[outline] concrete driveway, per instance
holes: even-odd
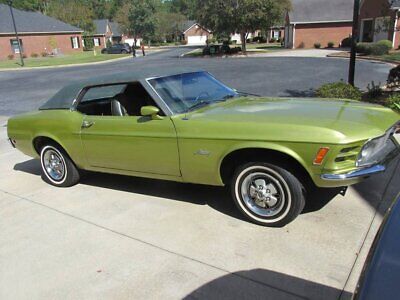
[[[0,299],[198,299],[305,299],[349,299],[353,291],[368,250],[386,209],[398,190],[400,182],[398,161],[394,163],[388,172],[350,189],[344,198],[336,190],[318,191],[314,193],[303,214],[287,227],[275,229],[262,227],[243,221],[233,206],[226,189],[101,174],[88,174],[78,186],[63,189],[52,187],[41,181],[39,162],[23,155],[10,147],[6,142],[5,118],[2,118],[0,131]]]

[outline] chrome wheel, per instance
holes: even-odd
[[[249,210],[258,215],[264,217],[273,217],[281,212],[285,204],[285,193],[281,183],[275,178],[269,174],[263,172],[249,173],[242,181],[240,190],[242,199]]]
[[[43,151],[42,160],[43,168],[45,171],[46,175],[48,175],[49,179],[53,180],[54,181],[59,182],[63,180],[66,174],[66,169],[65,162],[61,154],[55,149],[51,147],[49,147]]]

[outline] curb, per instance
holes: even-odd
[[[119,61],[131,58],[131,56],[126,56],[128,57],[117,58],[103,61],[74,64],[60,65],[51,66],[31,67],[8,68],[0,69],[0,72],[13,71],[19,71],[32,70],[49,69],[60,68],[73,67],[80,66],[95,65],[102,64]]]
[[[359,60],[364,60],[368,61],[379,62],[396,65],[396,66],[400,64],[398,61],[389,60],[385,59],[373,58],[369,57],[357,56],[356,59]],[[349,59],[351,58],[347,56],[333,55],[327,55],[328,58],[336,58]]]
[[[61,65],[49,66],[33,67],[29,67],[9,68],[5,68],[1,69],[0,67],[0,72],[13,71],[37,70],[44,69],[66,68],[71,67],[82,66],[86,66],[103,64],[120,61],[133,58],[130,54],[129,56],[118,58],[103,61],[93,62],[83,63],[73,64]],[[154,53],[165,51],[164,49],[159,49],[155,50],[153,50],[147,52]],[[140,57],[143,57],[139,55],[136,59]]]

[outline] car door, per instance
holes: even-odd
[[[109,49],[109,52],[110,54],[114,54],[118,53],[118,49],[117,49],[116,45],[112,45]]]
[[[176,132],[172,120],[168,117],[164,117],[160,120],[154,120],[148,117],[132,116],[100,116],[86,115],[83,120],[81,132],[81,139],[88,164],[93,167],[113,170],[121,170],[146,173],[175,176],[180,176],[179,158]]]

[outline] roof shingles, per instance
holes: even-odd
[[[354,0],[292,0],[292,9],[289,13],[290,21],[292,23],[310,23],[344,21],[351,21],[353,18],[353,10]]]
[[[18,32],[23,33],[39,33],[62,32],[84,32],[79,28],[65,23],[53,18],[44,15],[40,13],[28,11],[24,11],[13,8],[13,12]],[[10,11],[8,6],[0,3],[0,34],[13,33],[14,31]]]

